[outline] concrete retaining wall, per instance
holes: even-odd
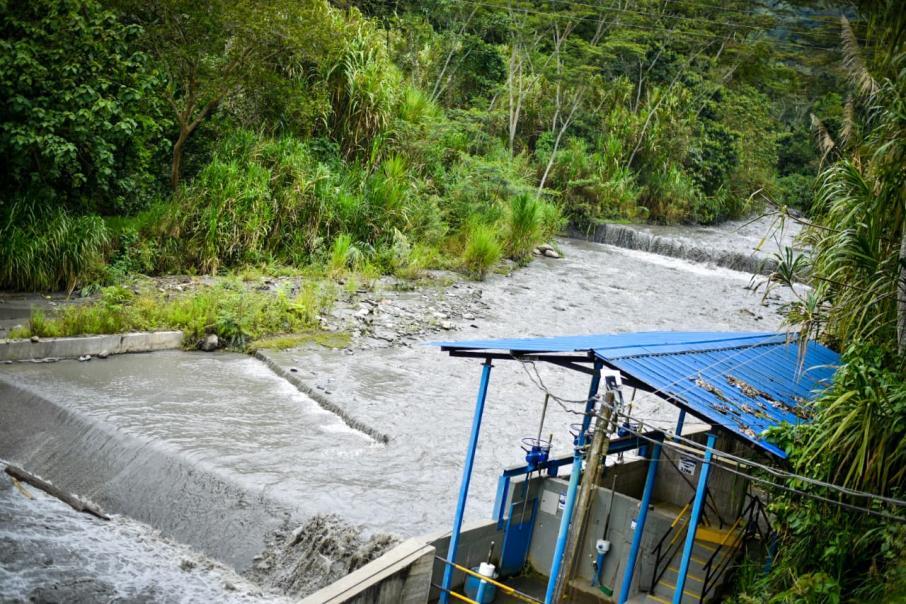
[[[58,338],[41,338],[37,342],[30,340],[11,340],[0,343],[0,361],[11,361],[52,358],[77,358],[84,355],[117,354],[136,352],[146,352],[171,349],[178,349],[182,347],[183,335],[182,331],[162,331],[160,332],[145,332]]]
[[[301,392],[313,400],[324,409],[336,415],[350,427],[368,435],[380,443],[388,443],[390,439],[388,435],[359,420],[353,416],[344,408],[333,401],[328,397],[311,387],[297,375],[289,371],[264,351],[256,351],[254,357],[264,363],[276,374],[291,383]]]

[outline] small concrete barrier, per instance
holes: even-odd
[[[179,331],[161,331],[159,332],[138,332],[121,334],[55,338],[43,338],[36,340],[14,340],[0,341],[0,361],[15,361],[54,358],[58,359],[71,358],[78,358],[86,355],[119,354],[134,352],[144,352],[182,348],[183,333]]]

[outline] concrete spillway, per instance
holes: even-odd
[[[799,225],[790,221],[781,225],[777,219],[765,217],[757,220],[732,221],[709,227],[603,224],[585,229],[572,228],[571,236],[609,245],[687,260],[698,263],[705,263],[746,273],[768,275],[778,267],[777,255],[783,252],[785,247],[795,247],[794,240],[801,229]]]
[[[0,444],[0,455],[53,480],[59,486],[93,499],[107,509],[139,520],[243,570],[264,547],[264,534],[290,518],[300,521],[307,516],[308,503],[332,497],[320,490],[328,445],[340,446],[350,456],[369,448],[372,439],[352,430],[254,360],[243,355],[224,354],[213,357],[174,352],[116,357],[104,362],[63,361],[52,365],[23,364],[0,376]]]

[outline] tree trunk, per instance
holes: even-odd
[[[179,135],[173,146],[171,173],[171,185],[174,191],[177,189],[181,179],[181,169],[184,145],[191,132],[188,128],[181,127]]]
[[[906,356],[906,221],[904,221],[900,252],[899,257],[899,268],[897,286],[897,328],[898,350],[900,354]]]

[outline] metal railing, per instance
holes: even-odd
[[[435,556],[436,560],[466,574],[477,578],[494,586],[503,593],[519,600],[533,604],[545,604],[542,600],[537,599],[491,578],[483,575],[473,570],[443,558],[440,556]],[[456,599],[465,602],[473,604],[478,604],[478,602],[454,591],[445,589],[442,586],[432,583],[432,586],[443,592],[445,592]]]
[[[743,544],[757,535],[763,542],[768,536],[761,528],[761,520],[763,519],[769,528],[770,524],[762,502],[757,496],[747,494],[749,500],[736,522],[709,558],[703,567],[704,573],[703,585],[699,601],[702,604],[711,591],[715,589],[725,572],[741,550]],[[733,532],[745,518],[745,526],[737,533]],[[721,558],[720,555],[723,549],[726,555]]]
[[[650,589],[652,593],[662,577],[679,548],[683,543],[682,536],[691,518],[692,499],[681,510],[674,519],[668,529],[663,535],[654,548],[655,560]],[[672,539],[667,543],[667,539],[672,535]]]

